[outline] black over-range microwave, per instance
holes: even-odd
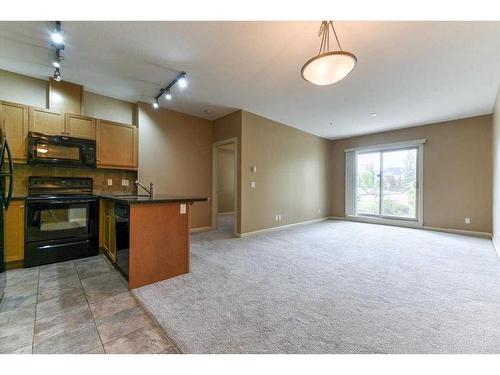
[[[33,164],[41,164],[57,166],[83,167],[96,168],[96,140],[91,140],[64,136],[48,135],[40,133],[29,132],[28,141],[28,163]]]

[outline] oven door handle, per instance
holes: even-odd
[[[44,204],[48,205],[57,204],[77,204],[94,203],[98,201],[96,199],[82,200],[46,200],[48,199],[40,200],[30,200],[32,199],[28,200],[27,201],[28,204]]]
[[[53,248],[64,247],[69,245],[72,246],[82,244],[88,242],[88,240],[84,240],[82,241],[68,242],[57,244],[49,245],[37,246],[37,249],[40,250],[48,249]]]

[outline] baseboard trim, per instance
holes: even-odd
[[[499,259],[500,261],[500,238],[496,237],[497,236],[492,236],[492,240],[493,246],[497,256]]]
[[[422,229],[425,229],[435,231],[444,232],[448,233],[465,235],[477,237],[481,237],[492,238],[492,234],[490,233],[484,232],[474,231],[455,229],[436,227],[423,226]]]
[[[477,237],[483,237],[492,239],[492,234],[487,232],[473,231],[458,229],[445,228],[441,227],[436,227],[414,224],[404,225],[399,222],[394,224],[387,222],[380,222],[359,220],[353,218],[332,216],[331,219],[348,221],[366,223],[380,225],[385,225],[418,229],[435,231],[456,234],[472,236]],[[500,238],[497,244],[497,248],[500,250]],[[500,258],[500,251],[496,250],[497,252]]]
[[[260,230],[242,233],[237,233],[236,235],[241,238],[255,235],[260,234],[282,230],[297,226],[315,223],[329,220],[333,217],[328,216],[323,218],[309,220],[296,223],[293,223],[276,227],[268,228]]]
[[[204,232],[212,230],[212,227],[210,226],[206,226],[204,227],[192,228],[190,229],[190,233],[195,233]]]

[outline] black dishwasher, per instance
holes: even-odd
[[[117,203],[115,206],[115,216],[116,260],[116,264],[119,269],[128,280],[129,274],[129,228],[130,206],[125,204],[121,204]]]

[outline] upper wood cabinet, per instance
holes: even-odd
[[[2,101],[0,103],[0,123],[2,128],[2,132],[5,132],[12,154],[14,162],[24,162],[27,158],[27,144],[28,122],[28,107],[24,105],[20,104]]]
[[[89,117],[80,115],[67,113],[65,119],[65,130],[66,134],[72,137],[82,138],[89,139],[96,139],[96,119]]]
[[[64,114],[46,109],[33,107],[29,107],[29,130],[35,132],[54,135],[67,135],[65,127]]]
[[[13,200],[8,209],[4,211],[4,247],[5,251],[4,258],[4,262],[20,261],[24,259],[24,229],[25,225],[24,221],[25,215],[24,201]]]
[[[137,127],[109,121],[101,120],[97,120],[97,163],[98,167],[105,168],[132,169],[137,169],[138,165],[138,131]]]

